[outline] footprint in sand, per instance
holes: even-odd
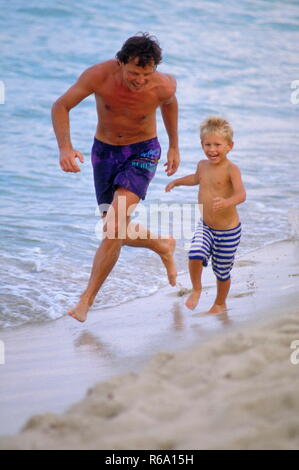
[[[246,291],[248,292],[243,292],[231,295],[232,298],[240,298],[248,296],[254,295],[255,291]]]

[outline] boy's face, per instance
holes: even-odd
[[[230,141],[221,134],[219,133],[208,133],[203,136],[202,141],[202,147],[206,156],[212,164],[218,164],[225,160],[228,153],[233,147],[233,142]]]

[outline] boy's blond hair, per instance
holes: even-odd
[[[229,122],[225,119],[219,116],[210,116],[202,122],[200,126],[200,135],[201,141],[202,141],[205,134],[210,133],[219,133],[223,135],[229,142],[233,142],[233,130]]]

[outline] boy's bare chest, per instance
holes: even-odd
[[[230,190],[231,190],[232,186],[231,180],[228,171],[224,170],[211,170],[207,169],[207,170],[202,172],[200,180],[200,185],[202,190],[212,191],[216,193],[225,193]]]

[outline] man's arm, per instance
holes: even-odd
[[[176,83],[175,79],[169,75],[168,77],[170,80],[171,96],[163,100],[160,106],[162,116],[164,123],[169,139],[169,148],[167,156],[166,171],[168,176],[173,175],[177,170],[180,163],[179,147],[178,140],[178,103],[175,95]]]
[[[87,69],[79,78],[75,84],[68,89],[66,93],[59,98],[52,106],[52,122],[60,153],[60,165],[63,171],[70,172],[79,172],[80,169],[75,159],[78,157],[82,164],[84,160],[83,154],[73,148],[70,135],[70,128],[69,111],[83,100],[94,92],[91,83],[92,74],[91,69]]]

